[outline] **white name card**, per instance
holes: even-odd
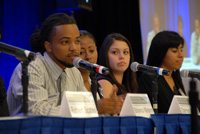
[[[154,112],[152,108],[151,104],[147,95],[148,94],[138,94],[128,93],[126,96],[125,100],[123,104],[122,109],[120,113],[120,116],[141,116],[145,117],[150,118],[150,115],[153,114],[154,114]]]
[[[171,103],[168,113],[169,114],[190,114],[191,112],[191,108],[189,103],[189,99],[188,96],[186,96],[174,95],[174,96]]]
[[[63,95],[63,96],[60,109],[59,115],[65,117],[98,117],[98,114],[96,106],[91,92],[74,92],[66,91]]]

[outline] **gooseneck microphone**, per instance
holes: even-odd
[[[162,75],[169,76],[170,72],[170,71],[165,69],[151,66],[140,64],[137,62],[133,62],[130,66],[131,70],[134,72],[138,71],[145,72],[151,74]]]
[[[182,77],[187,77],[198,78],[196,79],[200,80],[200,72],[196,72],[187,70],[182,70],[180,74],[181,74]]]
[[[8,54],[15,56],[17,59],[21,61],[22,67],[22,72],[21,81],[23,89],[23,112],[25,116],[28,115],[28,90],[29,80],[28,69],[28,65],[30,61],[35,60],[36,56],[36,54],[27,50],[26,50],[16,47],[6,44],[2,42],[0,42],[0,51],[1,51]]]
[[[36,54],[27,50],[22,49],[17,47],[12,46],[2,42],[0,42],[0,51],[14,56],[19,60],[22,61],[30,61],[35,60],[36,56]]]
[[[73,65],[78,68],[82,67],[83,68],[84,68],[89,71],[92,72],[98,73],[106,75],[110,74],[109,73],[109,69],[103,66],[96,64],[83,60],[79,57],[75,58],[73,61]]]

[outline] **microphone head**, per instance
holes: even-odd
[[[184,77],[188,77],[189,75],[189,70],[182,70],[180,73],[181,76]]]
[[[130,66],[131,70],[134,72],[138,71],[137,66],[138,68],[139,63],[137,62],[133,62]]]
[[[102,74],[107,75],[110,73],[108,68],[104,67],[104,68],[101,72]]]
[[[79,68],[79,66],[80,68],[79,63],[82,59],[79,57],[75,58],[73,61],[73,65],[77,68]]]

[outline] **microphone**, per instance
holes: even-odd
[[[98,73],[106,75],[110,73],[109,72],[108,68],[104,67],[105,66],[101,66],[97,64],[96,64],[83,60],[79,57],[75,58],[73,61],[73,65],[78,68],[82,67],[83,68],[84,68],[89,71],[92,72]]]
[[[22,49],[17,47],[12,46],[2,42],[0,42],[0,51],[1,51],[8,54],[13,55],[19,60],[22,61],[30,61],[35,60],[36,56],[36,54],[27,50]]]
[[[133,62],[130,66],[131,70],[134,72],[139,71],[146,72],[150,74],[163,75],[164,75],[168,76],[170,73],[170,71],[165,69],[151,66],[140,64],[137,62]]]
[[[200,72],[195,72],[187,70],[182,70],[180,74],[181,74],[182,77],[187,77],[198,78],[196,79],[200,80]]]

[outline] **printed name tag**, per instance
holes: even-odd
[[[65,117],[98,117],[98,114],[94,100],[91,92],[73,92],[67,91],[63,94],[62,103],[61,101],[61,106],[60,110],[59,115]]]
[[[154,114],[154,112],[152,108],[151,104],[147,95],[148,94],[138,94],[128,93],[126,96],[125,100],[123,104],[122,109],[120,113],[120,116],[141,116],[149,118],[151,114]]]
[[[184,96],[174,95],[173,100],[172,98],[172,102],[169,109],[168,114],[190,114],[191,112],[189,101],[189,100],[188,96]]]

